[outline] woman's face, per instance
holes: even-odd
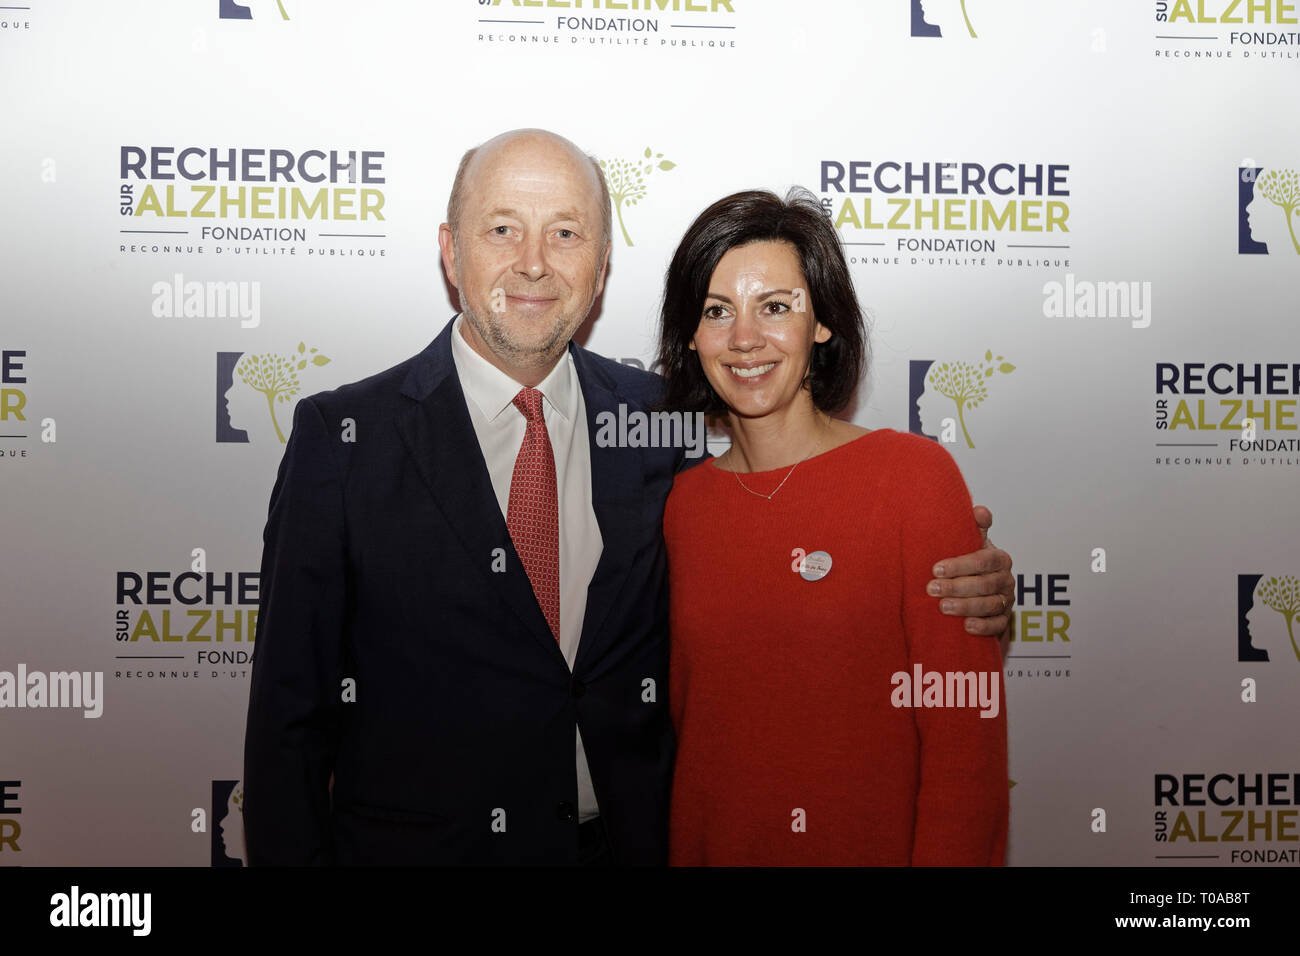
[[[828,341],[832,332],[816,321],[795,246],[783,241],[764,241],[731,248],[720,260],[711,278],[700,321],[690,347],[697,351],[707,380],[733,413],[743,417],[762,417],[802,399],[811,402],[811,395],[800,390],[808,371],[813,343]]]

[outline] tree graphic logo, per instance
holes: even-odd
[[[275,413],[275,403],[286,403],[301,390],[298,374],[309,365],[324,366],[331,360],[314,348],[308,349],[304,342],[299,342],[296,353],[286,356],[267,353],[260,355],[250,353],[243,358],[235,368],[235,375],[252,388],[265,396],[270,417],[280,443],[285,443],[286,439],[278,423]]]
[[[1263,196],[1282,209],[1294,248],[1300,255],[1300,242],[1297,238],[1294,225],[1295,209],[1300,203],[1300,177],[1295,170],[1268,170],[1257,181],[1256,188]]]
[[[211,814],[209,818],[213,823],[210,833],[210,866],[217,868],[240,868],[247,865],[243,833],[244,788],[240,780],[212,780],[211,785]]]
[[[967,362],[947,362],[937,363],[932,366],[926,379],[928,385],[953,401],[957,408],[958,418],[968,448],[976,448],[969,433],[964,414],[966,410],[978,407],[988,396],[987,381],[996,373],[1009,374],[1015,370],[1015,366],[1005,361],[1002,355],[995,356],[990,349],[985,354],[984,360],[977,365]]]
[[[977,35],[970,20],[966,7],[966,0],[961,0],[961,10],[969,35],[973,38],[977,38]]]
[[[253,13],[246,5],[238,0],[220,0],[219,7],[219,19],[253,19]],[[282,20],[288,20],[289,17],[281,0],[276,0],[276,4]]]
[[[647,190],[646,179],[656,168],[665,172],[674,169],[676,164],[664,158],[662,153],[654,153],[648,145],[642,156],[633,160],[616,159],[607,161],[603,159],[598,162],[605,175],[613,207],[626,245],[634,245],[624,222],[622,210],[624,205],[635,206],[645,197]]]
[[[1300,647],[1297,643],[1294,625],[1294,621],[1300,613],[1300,583],[1295,576],[1270,576],[1259,585],[1258,594],[1261,603],[1282,615],[1285,622],[1293,650],[1300,661]]]
[[[936,10],[932,8],[939,5],[935,0],[931,0],[931,10],[926,9],[926,0],[911,0],[911,36],[916,37],[944,37],[942,26],[944,21],[940,18],[933,24],[927,19],[927,15],[941,16],[952,11]],[[971,38],[978,38],[968,13],[966,0],[960,0],[960,13],[966,29]]]

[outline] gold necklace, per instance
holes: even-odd
[[[756,496],[771,500],[786,482],[798,466],[811,457],[819,450],[830,427],[830,417],[828,416],[825,425],[817,443],[811,451],[793,465],[772,493],[765,495],[748,488],[741,479],[739,472],[733,472],[740,486],[749,493]]]

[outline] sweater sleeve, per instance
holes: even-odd
[[[973,518],[971,497],[952,455],[935,442],[905,434],[898,471],[902,490],[901,551],[903,560],[902,611],[911,680],[919,664],[923,676],[935,671],[944,678],[944,700],[949,706],[912,708],[919,739],[919,777],[912,854],[912,865],[1004,865],[1009,809],[1009,783],[1007,771],[1007,730],[1001,654],[997,639],[966,633],[963,618],[942,614],[938,600],[925,592],[936,561],[979,550],[982,542]],[[947,690],[957,690],[957,681],[949,683],[949,674],[975,675],[965,680],[966,706],[953,706]],[[981,686],[987,707],[980,704]]]

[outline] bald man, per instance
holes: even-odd
[[[495,137],[462,158],[439,237],[442,260],[463,308],[424,351],[386,372],[300,401],[271,500],[261,572],[261,600],[245,746],[245,823],[250,864],[659,864],[664,862],[674,740],[667,707],[668,579],[661,524],[665,499],[684,460],[682,448],[604,448],[593,442],[598,414],[653,410],[659,378],[591,353],[570,341],[603,287],[611,244],[610,202],[598,165],[566,139],[542,130],[518,130]],[[1010,557],[988,548],[952,561],[942,587],[954,613],[987,615],[972,630],[999,634],[1007,622]]]

